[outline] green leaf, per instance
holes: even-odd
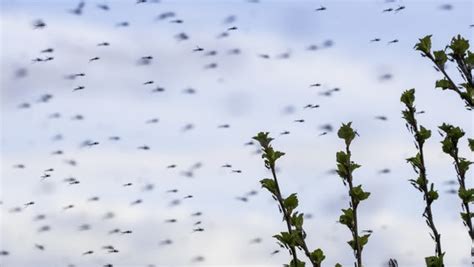
[[[439,125],[439,129],[443,131],[448,137],[458,140],[464,136],[465,134],[465,133],[461,128],[457,127],[455,127],[449,124],[443,123],[440,127]]]
[[[443,258],[443,256],[440,257],[436,256],[425,257],[426,267],[444,267]]]
[[[262,186],[262,187],[266,189],[274,195],[276,195],[277,189],[275,181],[272,179],[271,179],[265,178],[267,179],[262,179],[260,182]]]
[[[415,45],[414,49],[422,52],[425,54],[430,54],[431,46],[431,36],[433,35],[428,35],[424,37],[418,40],[420,41],[416,44]]]
[[[358,242],[361,249],[362,250],[363,248],[367,243],[370,236],[370,234],[365,234],[367,235],[359,236],[358,237]],[[356,244],[354,240],[351,240],[347,242],[351,247],[354,250],[356,250]]]
[[[445,123],[442,124],[442,125],[438,127],[441,130],[448,135],[451,130],[453,126],[449,124]]]
[[[458,139],[462,138],[465,134],[465,133],[461,128],[457,127],[453,127],[450,132],[449,135],[451,138]]]
[[[298,206],[298,199],[296,193],[293,193],[284,200],[283,203],[284,206],[288,211],[291,214],[294,209]]]
[[[274,152],[271,158],[272,161],[275,162],[281,157],[285,155],[285,153],[280,151],[274,151]]]
[[[421,163],[421,158],[420,153],[417,153],[415,157],[407,158],[406,161],[411,164],[414,168],[419,169],[420,169],[422,164]]]
[[[291,217],[291,225],[295,226],[295,228],[301,230],[304,222],[304,214],[302,213],[295,212]]]
[[[310,256],[311,260],[319,264],[321,264],[326,257],[321,249],[317,248],[319,249],[317,249],[310,253]]]
[[[348,176],[348,172],[345,166],[346,165],[341,164],[337,164],[337,169],[336,171],[339,176],[345,180]]]
[[[270,143],[273,139],[274,138],[269,137],[269,132],[260,132],[255,136],[254,135],[253,139],[259,142],[262,147],[268,147]]]
[[[342,265],[338,263],[336,263],[335,267],[342,267]]]
[[[350,122],[346,124],[342,124],[342,125],[338,131],[338,137],[345,140],[346,145],[349,146],[352,141],[355,137],[357,133],[351,127],[352,122]]]
[[[438,199],[439,195],[437,191],[435,190],[434,189],[434,184],[431,184],[430,189],[428,192],[427,196],[428,200],[428,203],[432,203],[434,200]]]
[[[403,92],[400,99],[402,103],[403,103],[408,107],[413,107],[413,106],[415,99],[415,89],[413,88],[408,90],[407,90]]]
[[[472,219],[473,217],[474,219],[474,213],[472,213],[472,212],[468,214],[468,213],[461,212],[460,215],[461,213],[461,217],[463,221],[467,222],[467,221]]]
[[[423,188],[425,188],[427,182],[423,177],[419,176],[416,180],[413,179],[409,180],[414,187],[420,191],[423,192]]]
[[[288,265],[291,267],[305,267],[305,262],[303,262],[297,259],[297,261],[295,264],[294,260],[291,260],[290,264]]]
[[[294,247],[296,245],[297,241],[297,237],[295,233],[294,232],[291,234],[287,232],[280,232],[282,233],[272,236],[275,238],[279,241],[281,245],[282,245],[286,248]]]
[[[347,208],[349,209],[342,209],[343,214],[339,216],[339,223],[346,225],[350,229],[354,228],[353,227],[353,222],[354,218],[353,216],[353,212],[352,208]]]
[[[352,188],[351,192],[350,190],[350,195],[356,200],[356,204],[357,203],[366,199],[370,196],[370,192],[364,192],[361,185],[359,185],[357,186]]]
[[[417,135],[417,139],[418,139],[423,142],[430,138],[431,136],[431,131],[427,129],[422,126],[420,126],[419,133]]]
[[[359,237],[360,239],[360,243],[362,249],[368,242],[368,240],[370,236],[370,234],[365,234],[367,235],[364,235],[360,237]]]
[[[337,163],[343,164],[343,165],[347,164],[348,161],[349,163],[349,157],[344,151],[340,151],[336,153],[336,159]]]
[[[441,88],[442,90],[451,89],[452,89],[452,85],[450,81],[445,78],[439,80],[437,80],[435,84],[436,89],[437,88]]]
[[[441,140],[442,148],[443,152],[444,152],[452,156],[454,156],[453,152],[454,152],[455,147],[452,141],[449,137],[446,137],[442,142]]]
[[[469,166],[474,163],[463,158],[459,158],[459,166],[458,164],[459,171],[462,176],[466,175],[464,174],[469,170]]]
[[[265,167],[268,169],[272,169],[275,167],[275,163],[278,159],[284,155],[285,155],[285,153],[280,151],[275,151],[271,145],[270,144],[273,139],[273,138],[269,137],[269,133],[267,132],[261,132],[254,136],[253,139],[258,141],[260,144],[262,148],[262,158],[264,159]]]
[[[449,47],[452,51],[455,56],[462,58],[464,57],[464,55],[469,48],[469,41],[458,35],[458,36],[453,38]]]
[[[449,124],[443,123],[439,128],[445,135],[445,137],[443,141],[441,141],[442,145],[443,152],[447,153],[453,157],[457,157],[457,146],[459,139],[463,137],[465,133],[461,128],[457,127],[455,127]]]
[[[465,59],[465,61],[468,66],[468,68],[471,68],[472,69],[474,65],[474,53],[470,52],[472,51],[467,51],[467,55]]]
[[[349,168],[351,173],[356,169],[361,167],[362,166],[356,163],[352,162],[350,164],[350,168]]]
[[[460,188],[458,192],[458,195],[463,202],[468,203],[474,202],[474,190],[473,188],[467,189]]]
[[[428,192],[428,196],[429,202],[433,202],[434,200],[438,199],[439,195],[437,192],[438,191],[432,190]]]
[[[470,139],[469,137],[468,141],[470,150],[473,152],[474,152],[474,139]]]
[[[415,113],[414,110],[405,110],[401,112],[403,116],[402,116],[408,124],[409,125],[412,127],[414,127],[415,124],[416,126],[416,120],[414,116]],[[413,109],[415,108],[413,107],[409,107]]]
[[[444,68],[445,63],[447,62],[448,58],[445,52],[446,51],[440,50],[439,51],[435,51],[433,52],[436,65],[440,67],[440,68]]]

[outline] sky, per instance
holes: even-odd
[[[298,193],[301,212],[313,215],[305,221],[309,248],[322,248],[327,256],[324,266],[353,266],[353,253],[346,243],[350,238],[350,231],[337,222],[342,208],[348,207],[347,191],[339,177],[330,172],[336,167],[335,154],[345,146],[335,133],[341,124],[350,121],[359,134],[352,147],[353,159],[363,166],[355,174],[355,181],[371,192],[371,197],[359,207],[361,228],[374,231],[364,252],[365,266],[385,266],[389,258],[395,258],[401,266],[423,266],[425,257],[434,254],[434,246],[422,217],[423,205],[422,195],[407,182],[416,175],[405,160],[417,152],[401,117],[400,93],[415,87],[420,123],[434,132],[426,147],[428,176],[435,184],[441,198],[433,206],[436,224],[440,230],[447,266],[469,266],[471,243],[459,216],[461,209],[459,198],[448,191],[457,188],[447,183],[457,177],[450,158],[442,152],[437,127],[445,122],[462,127],[468,136],[473,136],[472,115],[454,94],[434,88],[434,82],[442,77],[413,47],[419,38],[431,34],[434,48],[442,49],[457,33],[472,41],[473,1],[258,1],[180,1],[164,0],[137,4],[135,0],[87,0],[80,16],[72,13],[80,1],[60,1],[6,0],[1,2],[1,119],[0,250],[9,252],[9,256],[0,256],[0,266],[152,266],[279,266],[290,261],[287,251],[280,249],[272,235],[285,230],[276,202],[260,186],[258,181],[271,175],[265,168],[256,145],[244,145],[260,131],[270,131],[275,148],[287,154],[278,161],[278,174],[283,194]],[[461,155],[472,158],[464,138],[460,144]],[[109,234],[112,229],[131,230],[132,234]],[[158,15],[173,11],[174,17],[158,20]],[[101,247],[113,245],[120,252],[109,253]],[[36,30],[33,25],[39,19],[47,26]],[[399,13],[381,11],[405,6]],[[33,59],[48,57],[53,60],[38,63]],[[186,33],[188,40],[176,40],[180,33]],[[98,8],[98,4],[108,4],[108,12]],[[76,73],[84,73],[85,77],[67,78]],[[387,116],[387,121],[376,120],[375,116]],[[150,55],[150,64],[139,64]],[[323,130],[324,125],[332,125],[333,131]],[[113,218],[103,219],[108,212],[115,214]],[[449,71],[459,80],[453,65]],[[99,143],[91,146],[82,145],[86,141]],[[473,187],[472,171],[467,182]],[[320,106],[312,109],[304,108],[308,104]],[[49,48],[55,49],[52,53],[40,52]],[[128,27],[116,26],[126,20]],[[80,183],[68,184],[70,177]],[[323,93],[339,88],[328,96]],[[48,225],[50,231],[38,231]],[[327,10],[314,11],[323,5]],[[441,8],[449,2],[451,9]]]

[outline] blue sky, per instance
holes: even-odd
[[[442,1],[262,1],[258,4],[245,1],[165,1],[137,5],[134,1],[87,1],[82,16],[67,12],[77,5],[77,1],[2,1],[1,18],[2,117],[1,230],[0,249],[10,251],[10,256],[0,258],[4,266],[101,266],[109,262],[119,266],[237,265],[274,266],[288,262],[286,251],[270,256],[278,247],[271,236],[285,228],[270,196],[259,188],[258,180],[268,176],[254,146],[244,146],[259,130],[269,131],[275,138],[275,147],[287,153],[280,163],[280,179],[284,193],[298,192],[302,211],[314,215],[306,224],[310,247],[321,247],[327,254],[326,265],[352,266],[352,253],[346,242],[350,237],[348,230],[337,222],[340,209],[347,206],[346,191],[338,177],[327,173],[335,167],[335,153],[344,147],[334,132],[321,136],[320,125],[331,124],[335,129],[343,122],[351,121],[360,134],[353,147],[354,159],[363,166],[356,174],[356,180],[373,193],[361,207],[362,228],[375,230],[365,252],[367,266],[380,266],[390,258],[396,258],[402,266],[422,266],[424,256],[432,254],[433,247],[421,214],[423,209],[421,195],[407,182],[415,175],[405,159],[415,153],[415,148],[401,118],[399,96],[405,89],[417,88],[417,107],[425,112],[418,119],[434,133],[427,146],[428,174],[440,190],[440,200],[433,206],[449,266],[469,266],[470,241],[458,216],[460,210],[459,199],[445,192],[451,188],[444,183],[456,177],[449,158],[442,153],[436,128],[445,121],[460,126],[472,137],[472,117],[454,94],[434,89],[434,81],[440,78],[429,62],[412,49],[418,38],[432,33],[433,47],[443,48],[453,35],[460,34],[472,40],[473,6],[471,1],[451,2],[453,10],[441,10]],[[158,15],[172,10],[185,23],[179,24],[154,20]],[[54,47],[53,61],[32,64],[33,58],[47,56],[39,51]],[[115,228],[134,230],[132,235],[112,236],[106,233]],[[181,174],[199,161],[202,165],[191,179]],[[117,254],[106,254],[100,247],[111,243],[121,251]],[[235,199],[252,190],[259,192],[245,203]],[[31,24],[37,19],[45,20],[47,28],[35,31]],[[152,64],[140,67],[137,63],[142,56],[153,56]],[[16,214],[9,211],[30,201],[36,203]],[[215,38],[232,26],[239,27],[226,38]],[[202,220],[203,233],[192,233],[193,224]],[[382,13],[385,8],[407,6],[398,13]],[[43,181],[39,178],[47,168],[54,168],[51,177]],[[174,36],[182,32],[189,34],[189,40],[177,42]],[[83,140],[99,141],[97,146],[81,148]],[[74,176],[81,184],[71,186],[62,180]],[[27,77],[15,78],[15,72],[20,68],[27,69]],[[54,95],[48,103],[37,102],[44,93]],[[320,93],[337,87],[341,89],[328,98]],[[66,75],[84,72],[86,77],[67,80]],[[117,213],[113,220],[103,220],[101,216],[110,211]],[[227,163],[243,173],[234,173],[220,166]],[[111,9],[106,13],[95,6],[107,2]],[[52,231],[45,233],[36,232],[43,225],[51,225]],[[91,224],[90,231],[77,231],[81,224]],[[123,21],[131,23],[128,28],[116,28],[116,24]],[[465,139],[461,144],[462,154],[469,156]],[[37,214],[47,214],[44,221],[32,221]],[[173,238],[173,245],[161,246],[160,241]],[[306,104],[319,104],[319,109],[303,109]],[[63,163],[72,158],[79,163],[74,167]],[[33,244],[45,244],[46,251],[36,250]],[[224,20],[232,14],[237,19],[226,25]],[[163,223],[169,218],[178,218],[177,224]],[[20,162],[27,167],[23,170],[11,167]],[[142,192],[147,184],[155,185],[152,191]],[[101,196],[98,202],[87,202],[91,196]],[[158,86],[165,88],[163,93],[151,93]],[[86,250],[95,250],[94,255],[80,256]],[[185,132],[181,129],[190,123],[195,128]],[[181,205],[169,206],[174,199],[181,199]],[[30,103],[29,109],[18,109],[21,103]],[[388,121],[374,120],[379,115],[388,116]],[[249,244],[254,238],[262,238],[261,244]],[[228,53],[237,47],[241,52],[238,56]],[[118,142],[109,141],[109,136],[121,136]],[[147,151],[136,149],[144,144],[152,148]],[[204,69],[211,63],[217,63],[217,69]],[[204,212],[201,218],[190,216],[197,211]],[[83,121],[71,119],[78,114],[85,116]],[[109,47],[97,47],[100,42],[110,42]],[[196,94],[183,93],[188,88],[196,89]],[[145,123],[154,117],[160,120],[155,124]],[[138,198],[144,202],[139,205],[129,205]],[[206,258],[202,263],[192,261],[199,256]],[[313,11],[322,5],[328,8],[322,12]],[[315,52],[306,49],[312,45],[320,47]],[[385,168],[392,170],[387,175],[378,172]],[[78,86],[85,86],[85,90],[71,92]],[[61,113],[61,118],[51,119],[53,113]],[[204,48],[203,52],[192,52],[197,46]],[[388,80],[379,80],[385,74],[393,76]],[[217,56],[205,56],[210,51],[217,51]],[[281,53],[289,53],[289,59],[280,58]],[[50,154],[63,149],[64,155]],[[321,87],[308,87],[314,83],[321,83]],[[178,189],[178,193],[166,193],[171,189]],[[333,46],[323,47],[329,39]],[[88,63],[96,55],[100,60]],[[63,140],[51,140],[59,134]],[[62,209],[72,203],[74,209]],[[290,130],[289,136],[278,134]],[[194,198],[182,200],[190,193]],[[143,85],[152,79],[154,85]],[[218,128],[229,123],[229,129]],[[381,42],[369,42],[379,37]]]

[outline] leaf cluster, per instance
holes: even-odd
[[[275,162],[286,153],[274,150],[271,144],[273,138],[269,137],[269,132],[260,132],[253,139],[259,142],[262,150],[262,158],[264,159],[265,167],[271,170],[273,175],[273,179],[267,178],[261,180],[260,182],[262,187],[268,190],[272,195],[274,199],[278,201],[280,210],[283,215],[283,219],[287,224],[287,231],[281,232],[273,236],[278,242],[280,246],[289,250],[293,257],[290,263],[285,266],[294,267],[305,267],[305,262],[298,259],[296,253],[296,249],[302,250],[308,258],[313,266],[319,267],[326,257],[321,249],[317,249],[311,252],[308,248],[305,241],[306,237],[306,233],[303,227],[304,221],[304,214],[297,211],[296,210],[299,204],[298,198],[296,193],[291,194],[287,197],[283,197],[280,190],[275,172]]]
[[[439,195],[435,189],[433,184],[428,180],[425,166],[423,145],[431,136],[431,131],[420,125],[416,119],[415,94],[415,89],[409,89],[402,93],[400,100],[405,106],[405,108],[402,112],[402,116],[406,123],[407,129],[413,134],[415,141],[415,145],[418,151],[415,156],[407,158],[406,161],[411,165],[418,176],[414,179],[409,180],[412,185],[423,194],[423,197],[426,205],[423,213],[426,223],[432,232],[430,235],[435,242],[436,248],[436,255],[425,258],[427,266],[437,266],[438,262],[443,267],[443,256],[444,254],[441,249],[441,239],[434,222],[431,206],[434,201],[438,199]],[[429,51],[431,44],[428,39],[421,39],[419,47],[423,51]]]
[[[342,213],[339,218],[339,223],[346,225],[352,234],[352,239],[347,242],[353,250],[357,261],[356,266],[362,266],[362,251],[367,242],[371,234],[367,234],[360,236],[358,232],[358,226],[357,209],[360,203],[365,200],[370,196],[370,192],[363,191],[362,185],[353,185],[353,172],[362,166],[351,160],[351,155],[350,146],[352,142],[358,134],[351,126],[351,122],[350,122],[341,126],[337,133],[339,138],[344,140],[345,144],[345,151],[340,151],[336,153],[336,158],[337,166],[336,173],[342,178],[343,182],[349,189],[350,203],[350,207],[346,209],[342,209]]]
[[[458,145],[459,141],[466,133],[460,128],[449,124],[443,123],[439,128],[444,138],[441,142],[443,152],[449,155],[453,160],[459,185],[458,194],[459,198],[461,199],[463,210],[460,214],[464,224],[467,226],[470,237],[474,240],[474,231],[472,221],[474,215],[470,210],[469,204],[474,203],[474,188],[466,188],[466,174],[471,164],[474,163],[464,158],[459,156],[459,150]],[[468,142],[472,143],[471,138]]]
[[[435,64],[435,69],[443,73],[443,78],[436,81],[434,86],[443,90],[451,90],[457,93],[464,102],[467,108],[471,110],[474,108],[474,83],[472,73],[474,66],[474,54],[469,50],[470,45],[468,40],[459,35],[453,37],[449,45],[446,46],[445,49],[432,51],[431,34],[419,39],[419,42],[415,44],[415,50],[420,51],[423,56],[431,60]],[[463,82],[456,84],[446,71],[446,65],[448,61],[455,64],[463,80]]]

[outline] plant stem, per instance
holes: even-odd
[[[419,128],[416,119],[412,126],[415,133],[415,138],[417,147],[419,151],[420,157],[420,165],[419,169],[420,173],[420,176],[423,181],[421,188],[423,192],[426,205],[425,212],[424,210],[423,216],[427,219],[427,223],[428,227],[432,230],[434,240],[436,244],[435,252],[438,257],[442,258],[443,254],[442,251],[440,235],[434,223],[434,221],[431,206],[432,202],[429,201],[429,195],[428,182],[424,158],[423,141],[417,136],[420,136]],[[408,107],[409,113],[415,114],[415,109],[412,107]]]
[[[464,59],[463,58],[455,57],[455,59],[459,67],[459,68],[462,73],[464,77],[466,82],[470,84],[470,85],[474,87],[474,82],[472,78],[472,74],[468,67],[467,67]]]
[[[466,190],[465,183],[465,173],[461,172],[460,167],[460,162],[458,154],[458,149],[456,146],[455,148],[453,156],[456,171],[458,175],[458,179],[459,185],[461,190]],[[468,232],[472,241],[474,241],[474,231],[472,223],[471,214],[469,204],[469,202],[463,201],[462,203],[463,207],[467,214],[467,218],[465,221],[466,225],[468,229]]]
[[[293,231],[293,230],[291,226],[291,220],[290,215],[286,209],[283,203],[283,200],[277,178],[274,165],[271,165],[270,167],[274,181],[275,181],[276,189],[276,193],[275,195],[278,201],[286,222],[288,231],[291,235]],[[293,257],[294,264],[296,265],[298,262],[296,251],[296,249],[294,246],[290,246],[290,251]]]
[[[471,109],[474,108],[474,104],[473,100],[468,97],[465,97],[459,89],[454,82],[450,77],[445,70],[444,66],[439,65],[431,54],[427,54],[425,53],[424,55],[429,58],[442,73],[447,80],[448,80],[451,85],[451,89],[455,91],[460,97],[462,99],[466,102],[467,106],[471,108]],[[472,77],[470,81],[467,82],[470,83],[472,86]]]
[[[301,247],[303,250],[305,254],[311,262],[313,266],[314,267],[321,267],[321,264],[319,263],[317,263],[311,259],[310,251],[309,250],[303,237],[302,238],[303,242],[301,246]]]
[[[353,179],[352,174],[349,170],[347,180],[349,187],[349,193],[351,200],[351,205],[353,209],[353,218],[354,228],[352,232],[355,246],[355,254],[357,262],[356,267],[362,267],[362,250],[359,243],[358,232],[358,228],[357,209],[358,205],[356,201],[350,192],[352,192],[353,188]],[[348,159],[347,166],[350,166],[351,162],[351,153],[348,145],[346,145],[346,154],[348,155]]]
[[[438,257],[442,257],[442,252],[440,236],[434,223],[434,221],[432,213],[431,204],[433,204],[428,201],[428,190],[425,165],[424,161],[423,148],[423,144],[418,143],[420,152],[420,158],[421,162],[420,175],[424,181],[424,185],[422,188],[423,191],[426,204],[425,213],[425,217],[428,221],[428,225],[431,229],[433,233],[433,237],[435,241],[436,245],[436,254]]]
[[[283,200],[277,178],[276,173],[274,166],[270,166],[271,172],[276,185],[276,197],[282,210],[287,225],[288,231],[290,234],[294,231],[293,230],[291,226],[291,220],[290,215],[286,209],[285,209],[283,204]],[[300,236],[302,241],[302,243],[300,246],[302,250],[303,250],[305,254],[311,262],[313,267],[320,267],[321,265],[313,260],[312,259],[304,237]],[[291,253],[293,254],[293,258],[295,263],[297,262],[296,251],[295,247],[291,247]],[[303,235],[301,232],[300,235]]]

